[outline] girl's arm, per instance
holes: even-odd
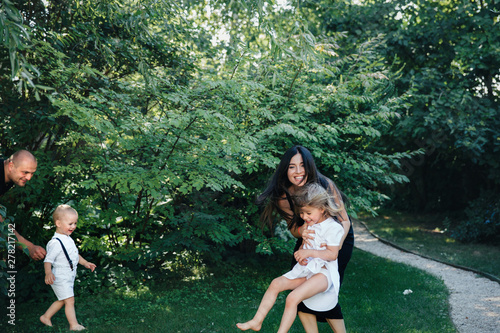
[[[300,262],[310,257],[322,259],[328,261],[333,261],[337,259],[340,248],[340,246],[326,246],[326,250],[317,250],[301,249],[295,252],[294,255],[295,259]]]
[[[91,263],[86,260],[80,255],[79,256],[79,261],[78,263],[89,269],[93,272],[96,267],[96,265],[92,263]]]

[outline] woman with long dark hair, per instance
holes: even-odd
[[[298,239],[294,251],[295,253],[304,241],[315,237],[304,226],[304,221],[295,212],[293,197],[295,191],[306,184],[311,183],[318,183],[333,195],[337,205],[344,208],[333,216],[344,227],[344,235],[340,244],[341,248],[338,258],[338,266],[340,278],[340,284],[342,284],[345,269],[351,257],[354,244],[354,237],[352,224],[345,208],[348,199],[337,187],[333,181],[319,172],[317,168],[312,155],[309,150],[297,144],[286,151],[263,193],[257,199],[257,203],[266,205],[261,216],[261,221],[274,228],[274,219],[277,214],[287,222],[289,231]],[[318,332],[317,321],[327,321],[335,333],[345,332],[345,325],[340,305],[338,304],[329,311],[319,312],[307,308],[303,302],[298,305],[298,315],[307,333]]]

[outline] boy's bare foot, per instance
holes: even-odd
[[[70,327],[70,331],[78,331],[85,330],[87,329],[83,326],[79,324],[73,327]]]
[[[236,326],[241,330],[248,330],[250,329],[254,331],[260,331],[262,325],[263,324],[258,322],[255,320],[251,320],[245,323],[238,323]]]
[[[44,325],[52,327],[52,324],[50,319],[46,317],[44,316],[46,315],[42,315],[40,318],[40,320]]]

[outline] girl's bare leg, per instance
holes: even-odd
[[[318,329],[317,320],[316,316],[313,314],[301,312],[297,312],[300,319],[304,329],[306,333],[319,333]]]
[[[68,321],[70,325],[70,330],[77,331],[86,329],[85,328],[85,327],[79,324],[77,320],[76,315],[74,304],[74,297],[71,297],[64,300],[65,308],[65,313]]]
[[[40,318],[40,320],[44,325],[48,326],[52,326],[51,319],[55,313],[56,313],[63,307],[64,303],[64,301],[60,300],[54,302]]]
[[[345,322],[344,324],[344,319],[326,319],[328,323],[332,329],[335,333],[346,333]]]
[[[287,333],[291,327],[296,317],[297,313],[297,307],[300,302],[317,294],[321,292],[325,291],[328,286],[328,281],[326,276],[320,273],[307,280],[296,288],[287,296],[285,308],[279,329],[277,333]]]
[[[256,313],[252,320],[244,323],[238,323],[236,326],[241,330],[249,330],[259,331],[266,316],[273,306],[275,302],[278,295],[281,291],[295,289],[307,280],[304,278],[295,279],[291,280],[284,277],[285,276],[281,276],[274,279],[271,283],[263,297]]]

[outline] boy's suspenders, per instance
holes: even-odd
[[[57,239],[59,241],[62,247],[64,253],[69,263],[71,269],[73,272],[73,264],[64,246],[62,242],[59,238],[54,238]]]

